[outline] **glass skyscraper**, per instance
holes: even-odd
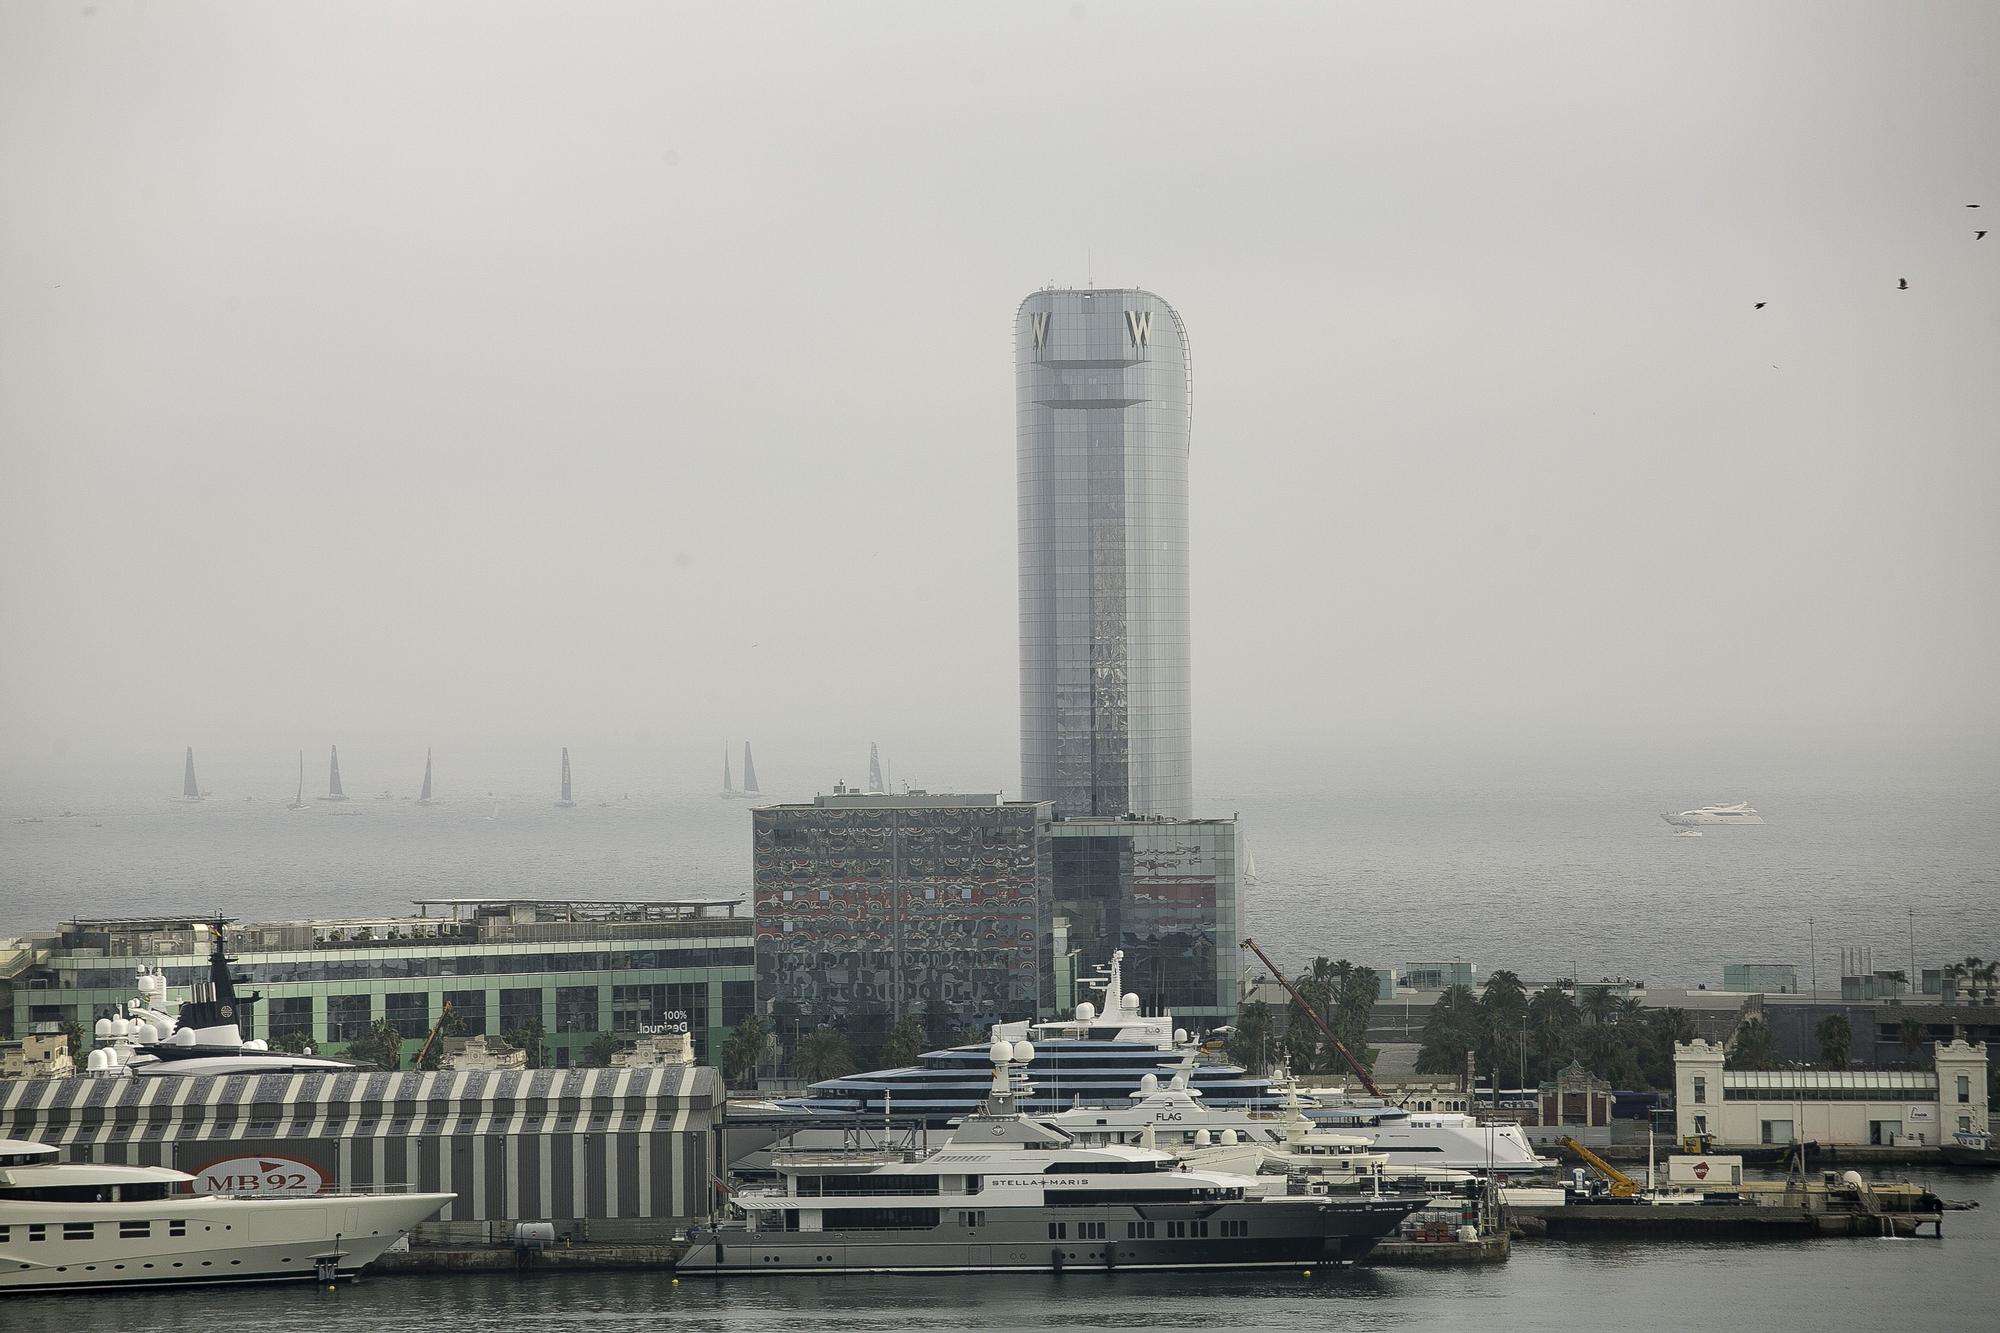
[[[1154,814],[1183,819],[1193,814],[1187,511],[1191,368],[1184,324],[1158,296],[1137,289],[1047,290],[1031,294],[1018,310],[1016,327],[1023,797],[1053,803],[1059,817]]]

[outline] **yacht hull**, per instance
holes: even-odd
[[[317,1280],[322,1262],[331,1262],[337,1274],[349,1278],[456,1196],[437,1194],[272,1197],[183,1196],[166,1200],[124,1203],[0,1202],[0,1293],[55,1293],[114,1289]]]
[[[1394,1197],[1340,1202],[1294,1201],[1247,1202],[1217,1206],[1138,1205],[1109,1208],[1018,1209],[974,1227],[961,1223],[965,1210],[944,1209],[938,1226],[924,1231],[752,1231],[731,1227],[702,1233],[677,1265],[679,1271],[720,1275],[849,1272],[872,1273],[1249,1269],[1351,1264],[1366,1256],[1384,1236],[1427,1199]],[[1223,1221],[1246,1223],[1251,1234],[1239,1237],[1220,1235]],[[1080,1238],[1089,1227],[1101,1228],[1102,1238]]]

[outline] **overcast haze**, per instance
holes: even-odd
[[[0,9],[0,714],[7,766],[142,756],[171,790],[182,744],[289,751],[362,734],[415,749],[444,735],[538,748],[609,736],[706,768],[725,739],[977,756],[957,783],[1018,783],[1012,312],[1041,284],[1145,285],[1184,314],[1195,355],[1192,496],[1197,801],[1212,746],[1720,746],[1756,736],[1941,744],[1991,760],[2000,554],[2000,237],[1973,238],[2000,219],[2000,9],[1991,4],[1514,6],[120,4]]]

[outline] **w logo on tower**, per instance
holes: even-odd
[[[1144,311],[1126,310],[1125,316],[1131,341],[1135,347],[1143,349],[1149,345],[1150,336],[1151,310]]]
[[[1051,312],[1030,312],[1032,344],[1037,351],[1043,348],[1047,340],[1052,316]]]

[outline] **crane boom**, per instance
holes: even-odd
[[[412,1068],[421,1068],[423,1060],[438,1038],[452,1010],[452,1002],[445,1000],[438,1020],[431,1030],[413,1062]]]
[[[1641,1186],[1574,1138],[1565,1135],[1557,1141],[1562,1146],[1575,1154],[1600,1173],[1609,1181],[1609,1192],[1613,1197],[1626,1198],[1635,1197],[1641,1193]]]
[[[1273,976],[1308,1015],[1339,1054],[1370,1095],[1378,1098],[1382,1096],[1367,1069],[1340,1040],[1325,1021],[1253,939],[1245,938],[1240,945],[1254,952]]]

